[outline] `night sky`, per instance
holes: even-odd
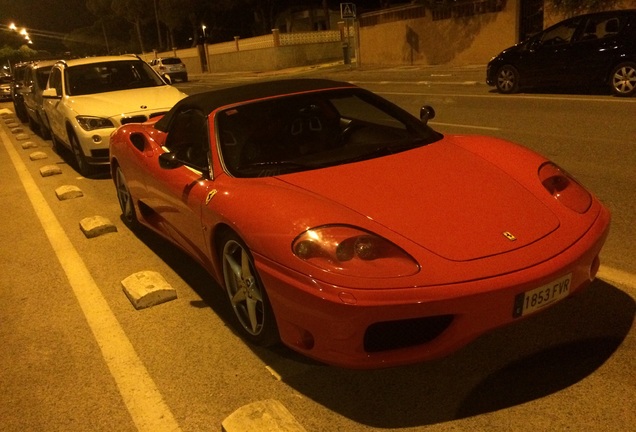
[[[0,0],[0,22],[6,25],[11,22],[15,22],[16,26],[25,27],[28,29],[39,29],[49,31],[69,32],[70,30],[88,25],[94,21],[94,17],[90,14],[86,8],[86,0]]]
[[[64,34],[78,28],[90,26],[96,19],[86,8],[86,0],[0,0],[0,25],[7,26],[13,22],[19,27],[26,27],[34,43],[33,48],[38,49],[45,49],[62,43],[53,37],[45,37],[38,35],[38,31],[49,32],[56,32]],[[360,0],[352,2],[358,6],[359,11],[378,8],[383,2],[379,0]],[[403,1],[392,1],[393,4],[403,3]],[[337,2],[330,2],[331,6],[340,4]]]
[[[85,7],[86,0],[0,0],[0,24],[7,26],[12,22],[19,28],[26,28],[33,42],[32,48],[40,50],[47,50],[56,51],[63,48],[60,37],[74,29],[91,25],[95,18]],[[55,32],[59,35],[43,34],[38,32]]]

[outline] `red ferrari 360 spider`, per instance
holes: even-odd
[[[589,192],[556,164],[525,148],[499,139],[479,136],[444,136],[426,125],[435,112],[424,106],[418,119],[383,98],[351,84],[324,80],[300,79],[251,84],[192,95],[179,102],[162,119],[120,127],[111,137],[110,152],[112,175],[125,222],[132,227],[140,223],[161,234],[199,261],[226,290],[239,334],[252,343],[266,345],[280,341],[300,353],[330,364],[355,368],[374,368],[417,362],[446,355],[491,329],[520,320],[580,291],[593,280],[599,267],[599,253],[609,231],[610,212]]]

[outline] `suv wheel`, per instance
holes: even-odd
[[[87,161],[85,156],[80,145],[76,136],[71,132],[69,138],[70,140],[71,148],[78,170],[81,175],[86,176],[90,175],[92,171],[91,166]]]
[[[44,122],[44,121],[40,115],[38,113],[39,126],[40,136],[45,140],[51,139],[51,135],[50,131]]]
[[[636,94],[636,63],[630,62],[626,62],[618,65],[612,71],[610,78],[610,85],[613,94],[617,96],[628,97]]]

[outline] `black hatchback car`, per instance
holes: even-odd
[[[572,88],[586,88],[594,86],[609,86],[613,94],[619,96],[633,96],[636,92],[636,10],[619,10],[577,16],[560,22],[518,44],[503,51],[490,61],[487,68],[487,83],[502,93],[514,93],[523,88],[538,87],[565,86]]]

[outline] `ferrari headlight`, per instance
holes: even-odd
[[[546,190],[558,201],[570,209],[582,214],[588,210],[592,202],[592,198],[589,192],[570,175],[552,162],[545,162],[539,169],[538,175],[541,182]]]
[[[419,265],[409,254],[391,242],[379,236],[354,227],[341,225],[323,226],[308,230],[299,235],[292,244],[293,253],[301,259],[323,270],[352,276],[369,277],[396,277],[412,275],[419,271]]]
[[[88,131],[97,130],[95,129],[113,128],[114,126],[111,120],[107,118],[96,117],[92,116],[77,116],[76,119],[79,124],[84,130]]]

